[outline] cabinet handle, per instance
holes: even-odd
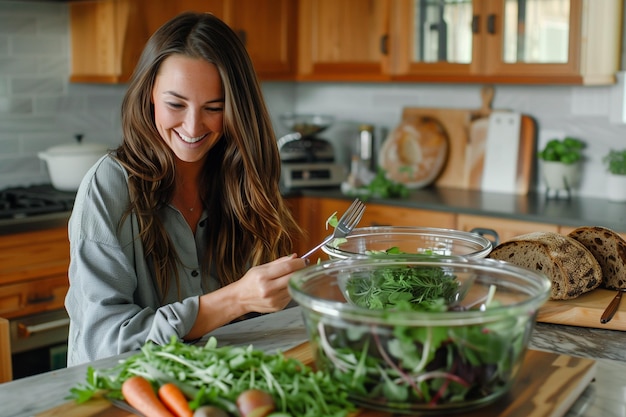
[[[388,34],[386,34],[381,36],[380,45],[380,50],[383,55],[388,55],[388,38],[389,38]]]
[[[487,29],[488,33],[493,34],[497,33],[496,32],[496,24],[495,19],[496,21],[496,15],[494,14],[490,14],[487,19]]]
[[[30,298],[27,300],[27,304],[37,304],[49,302],[54,300],[55,296],[54,295],[50,295],[48,296],[44,296],[40,297]]]
[[[67,326],[70,322],[70,318],[62,318],[59,319],[33,325],[27,325],[23,323],[19,322],[17,325],[17,330],[19,338],[26,338],[30,337],[34,334],[53,330]]]
[[[478,15],[474,15],[472,18],[471,26],[473,35],[474,34],[478,34],[479,33],[480,25],[480,16]]]
[[[238,36],[244,46],[247,46],[247,35],[246,31],[242,30],[238,30],[237,33]]]

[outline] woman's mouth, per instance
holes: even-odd
[[[185,142],[191,144],[197,143],[205,137],[206,137],[206,134],[200,136],[194,137],[190,137],[183,134],[177,131],[175,131],[180,138]]]

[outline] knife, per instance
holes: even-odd
[[[623,291],[624,290],[619,290],[615,296],[606,308],[601,317],[599,321],[603,324],[607,323],[612,319],[614,315],[617,311],[619,307]]]

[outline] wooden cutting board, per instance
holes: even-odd
[[[600,323],[601,315],[615,295],[616,291],[601,289],[596,289],[571,300],[548,301],[539,309],[537,321],[539,322],[605,329],[626,331],[626,300],[622,300],[619,310],[616,312],[612,320],[605,324]]]
[[[509,393],[494,403],[473,412],[456,413],[447,413],[446,416],[477,417],[558,417],[563,416],[595,376],[596,361],[586,358],[578,358],[541,351],[528,350],[518,378]],[[37,417],[128,417],[134,415],[114,406],[104,399],[96,399],[80,405],[69,402],[37,415]],[[313,364],[312,352],[307,342],[286,352],[285,356],[295,358],[307,364]],[[352,417],[392,417],[391,413],[369,410],[361,410]]]
[[[492,112],[492,103],[494,95],[494,90],[493,86],[484,86],[481,91],[482,108],[472,113],[471,120],[468,131],[468,146],[466,147],[465,166],[465,175],[469,188],[476,189],[480,187],[484,167],[485,149],[485,145],[487,140],[490,116]]]
[[[481,190],[485,156],[486,152],[500,152],[517,153],[516,182],[511,192],[518,194],[527,194],[530,188],[535,157],[536,139],[537,133],[536,124],[533,118],[525,114],[521,114],[518,145],[518,149],[503,149],[497,142],[491,150],[487,148],[486,139],[488,132],[488,106],[484,103],[490,102],[491,97],[483,90],[483,110],[471,109],[421,108],[407,107],[403,109],[402,119],[407,120],[426,117],[434,118],[445,128],[449,141],[448,160],[443,170],[434,183],[436,186],[466,189]]]

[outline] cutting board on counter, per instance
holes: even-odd
[[[535,157],[537,130],[535,120],[528,115],[502,110],[492,110],[490,105],[494,92],[488,88],[481,91],[483,104],[480,109],[457,109],[405,107],[402,113],[402,120],[407,121],[423,118],[431,118],[437,120],[445,130],[449,141],[448,158],[444,168],[434,183],[438,186],[485,191],[503,191],[524,194],[528,193],[532,179],[532,174]],[[518,124],[511,124],[510,120],[514,121],[517,116]],[[502,165],[500,161],[509,161]]]
[[[615,314],[611,321],[602,325],[599,318],[615,295],[617,291],[602,289],[596,289],[571,300],[549,300],[539,309],[537,321],[539,322],[595,328],[626,331],[626,300],[622,300],[619,310]]]
[[[508,394],[494,403],[473,412],[456,413],[447,413],[446,416],[473,417],[562,417],[596,375],[596,361],[586,358],[578,358],[541,351],[528,350],[518,378]],[[37,415],[37,417],[128,417],[134,415],[116,407],[104,399],[97,399],[79,405],[73,402],[69,402]],[[285,356],[297,359],[307,364],[313,364],[313,357],[308,341],[286,352]],[[360,410],[353,417],[393,417],[391,413],[369,410]]]

